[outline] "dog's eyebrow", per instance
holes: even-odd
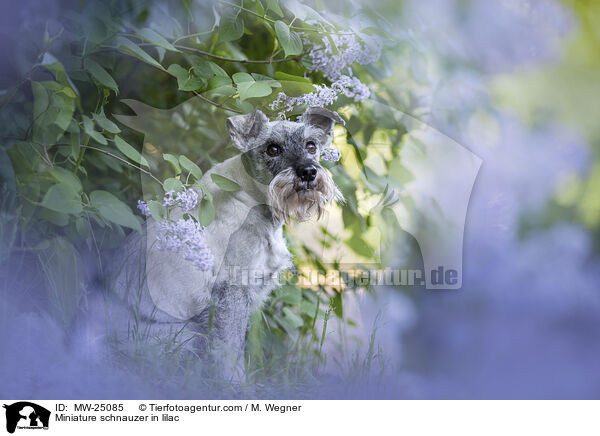
[[[284,132],[274,130],[269,137],[266,142],[269,143],[276,143],[281,144],[285,142],[286,138],[286,136]]]
[[[305,140],[316,140],[316,142],[320,142],[323,141],[324,137],[326,136],[323,130],[319,128],[317,128],[310,126],[306,126],[303,132]]]

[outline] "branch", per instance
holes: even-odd
[[[119,160],[128,165],[135,168],[148,175],[151,177],[162,186],[162,182],[158,179],[150,172],[125,160],[113,154],[102,149],[86,145],[81,145],[82,148],[92,149],[93,150],[98,151]]]
[[[296,61],[301,60],[299,56],[281,59],[254,60],[244,59],[239,59],[223,57],[218,55],[195,48],[176,44],[174,47],[185,50],[191,51],[207,56],[223,61],[232,62],[245,63],[268,64],[286,62],[292,61]]]
[[[194,89],[192,92],[198,97],[202,100],[221,109],[229,111],[240,114],[242,114],[242,112],[238,110],[226,107],[205,97],[196,91]]]

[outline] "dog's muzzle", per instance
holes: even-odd
[[[290,218],[295,218],[300,221],[305,221],[316,215],[320,219],[327,203],[331,201],[343,201],[343,196],[335,184],[329,173],[324,169],[311,164],[294,169],[289,168],[277,174],[269,186],[269,204],[275,217],[282,220],[286,221]]]

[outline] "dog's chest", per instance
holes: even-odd
[[[265,280],[269,279],[275,274],[291,266],[291,254],[286,245],[281,226],[275,228],[257,221],[245,225],[231,237],[228,252],[234,256],[229,257],[227,264],[233,263],[237,266],[248,269],[249,274],[252,274],[258,278],[262,276]]]
[[[227,252],[225,265],[229,273],[229,285],[241,286],[247,289],[250,304],[254,307],[260,307],[272,290],[280,284],[279,273],[292,266],[292,257],[286,245],[281,226],[277,228],[265,225],[259,221],[253,221],[251,224],[247,223],[237,232],[232,235]]]
[[[281,227],[273,232],[268,232],[263,235],[263,248],[262,259],[255,261],[256,267],[260,269],[262,264],[267,272],[271,274],[279,272],[290,267],[291,265],[291,254],[288,249],[285,241]]]

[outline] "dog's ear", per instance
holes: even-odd
[[[300,118],[300,121],[307,124],[312,125],[325,131],[328,136],[332,134],[336,122],[341,125],[345,125],[345,122],[338,113],[324,108],[316,107],[310,107],[304,112]]]
[[[268,123],[268,119],[262,111],[258,110],[255,110],[248,114],[229,117],[226,122],[229,133],[233,143],[237,148],[243,152],[248,151],[252,144],[252,139],[258,137],[267,123]]]

